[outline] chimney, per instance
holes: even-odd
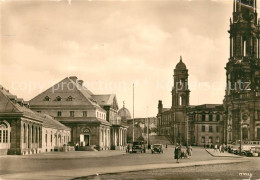
[[[159,100],[158,107],[158,114],[161,114],[162,112],[163,107],[162,100]]]
[[[76,82],[78,78],[75,76],[70,76],[69,79],[70,79],[75,82]]]
[[[17,98],[17,103],[21,106],[25,105],[24,104],[24,100],[21,98]]]
[[[77,80],[78,84],[82,86],[84,82],[83,80],[78,80],[78,82]]]

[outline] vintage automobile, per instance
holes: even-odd
[[[145,153],[146,152],[146,148],[144,142],[142,141],[135,141],[134,143],[133,141],[132,152],[133,153],[137,153],[138,152]]]
[[[151,147],[151,153],[163,153],[163,145],[161,144],[153,144]]]

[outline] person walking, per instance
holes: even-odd
[[[191,158],[192,154],[192,148],[190,144],[189,146],[189,155]]]
[[[179,145],[177,144],[176,144],[174,153],[174,157],[177,161],[175,162],[178,163],[180,162],[178,161],[180,157],[181,155],[181,150]]]
[[[219,151],[221,154],[222,150],[222,145],[220,145],[219,147]]]
[[[166,151],[167,149],[168,144],[166,144],[165,149],[166,147]]]

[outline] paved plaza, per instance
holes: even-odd
[[[165,169],[170,168],[184,168],[196,166],[220,164],[239,163],[245,163],[252,160],[248,158],[220,157],[215,157],[211,155],[202,148],[193,147],[193,156],[189,159],[181,159],[179,164],[173,157],[174,148],[170,146],[167,150],[165,149],[163,154],[153,154],[149,151],[144,154],[127,154],[123,151],[100,151],[96,152],[92,151],[61,153],[63,152],[56,152],[26,156],[1,156],[0,159],[0,177],[4,179],[54,179],[73,179],[73,178],[89,176],[98,174],[115,173],[120,173],[132,171],[149,170],[161,168]]]

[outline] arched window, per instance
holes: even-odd
[[[52,147],[53,138],[52,131],[51,134],[51,145]]]
[[[247,127],[243,127],[242,130],[242,134],[243,140],[247,140],[248,138],[248,131]]]
[[[47,130],[45,136],[45,142],[47,147]]]
[[[57,96],[55,100],[57,101],[61,101],[63,99],[59,96]]]
[[[182,106],[183,105],[182,103],[183,99],[182,101],[182,96],[179,96],[179,105]]]
[[[29,149],[30,147],[30,130],[29,132],[30,128],[29,124],[28,123],[27,132],[27,139],[28,145],[27,143],[28,147]]]
[[[47,95],[44,99],[44,101],[50,101],[50,99]]]
[[[23,127],[24,133],[24,135],[23,142],[26,143],[26,130],[25,123]]]
[[[32,142],[33,144],[35,139],[34,136],[34,131],[33,124],[31,128],[32,136]]]
[[[7,122],[0,122],[0,144],[3,143],[9,143],[8,140],[8,135],[9,133],[8,129],[9,125],[8,127]]]
[[[217,114],[216,119],[216,121],[220,121],[220,116],[221,115]]]
[[[35,139],[35,142],[38,143],[38,131],[37,127],[35,127],[35,132],[36,130],[35,137],[36,135]]]

